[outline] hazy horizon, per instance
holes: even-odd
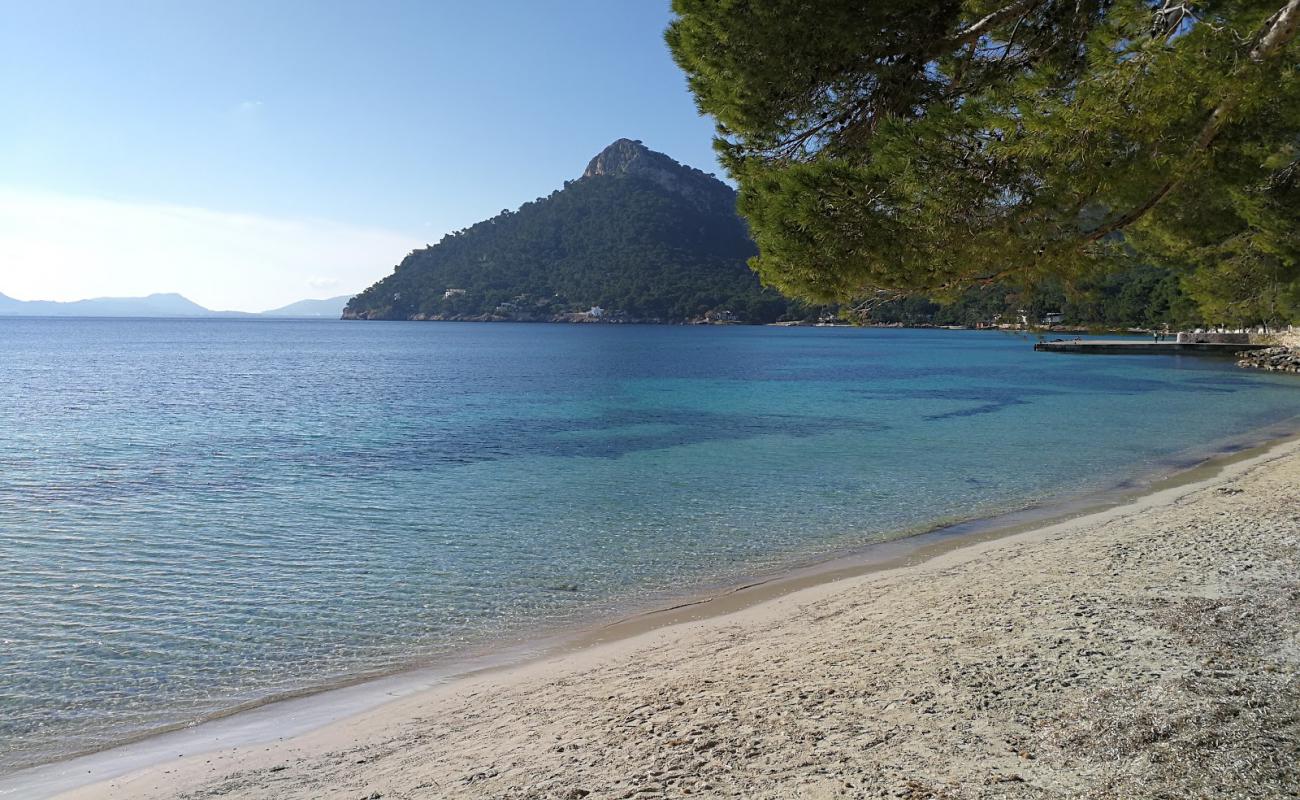
[[[265,308],[249,311],[208,307],[194,301],[181,292],[161,291],[138,295],[93,296],[68,300],[50,300],[43,298],[19,298],[5,292],[0,287],[0,300],[12,300],[32,304],[42,304],[51,303],[63,305],[74,305],[104,301],[127,301],[146,300],[159,297],[176,297],[194,304],[213,314],[263,314],[306,303],[322,303],[337,300],[347,301],[356,293],[333,294],[320,297],[311,296]],[[5,316],[5,311],[0,308],[0,316]]]

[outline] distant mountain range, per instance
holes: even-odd
[[[162,317],[167,318],[228,317],[332,318],[339,319],[350,295],[320,300],[303,300],[275,309],[258,313],[210,310],[176,293],[157,293],[143,297],[97,298],[68,302],[46,301],[22,301],[0,294],[0,316],[115,317]]]
[[[619,139],[595,156],[582,174],[548,196],[446,236],[438,244],[411,252],[392,273],[350,300],[342,316],[349,319],[610,322],[770,322],[815,317],[820,312],[762,286],[746,262],[758,252],[736,208],[736,192],[715,177],[682,164],[633,140]]]
[[[312,317],[340,319],[344,308],[352,295],[345,295],[326,299],[309,299],[301,300],[279,308],[261,312],[259,316],[290,317]]]

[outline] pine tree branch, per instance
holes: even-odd
[[[1257,42],[1248,54],[1248,65],[1259,65],[1273,57],[1294,38],[1300,25],[1300,0],[1291,0],[1266,20]],[[1181,184],[1182,176],[1176,173],[1165,181],[1145,200],[1134,208],[1086,233],[1084,242],[1096,241],[1124,228],[1140,219]],[[1233,92],[1221,100],[1204,124],[1188,156],[1188,160],[1207,150],[1217,137],[1240,102],[1240,92]]]
[[[874,132],[881,113],[877,103],[873,100],[855,105],[845,111],[836,113],[792,134],[764,149],[778,158],[796,159],[809,142],[828,131],[843,131],[860,128],[865,124],[869,132]],[[1018,0],[987,15],[950,36],[934,42],[923,55],[922,62],[936,59],[954,50],[970,47],[973,53],[977,48],[978,40],[1000,25],[1016,19],[1016,29],[1034,8],[1046,0]],[[1009,40],[1001,58],[1006,58],[1013,44]],[[960,84],[960,78],[948,91],[952,95]]]
[[[1266,21],[1267,29],[1250,54],[1251,61],[1258,63],[1263,62],[1274,55],[1294,38],[1300,23],[1300,0],[1292,0]]]
[[[984,17],[959,31],[945,41],[944,50],[951,50],[976,41],[998,26],[1016,17],[1024,15],[1034,6],[1039,4],[1043,0],[1019,0],[990,13]]]

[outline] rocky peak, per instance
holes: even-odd
[[[714,177],[699,170],[683,165],[666,155],[649,149],[639,140],[620,138],[605,148],[591,160],[583,174],[583,178],[602,176],[630,176],[647,179],[670,191],[687,197],[702,205],[709,205],[716,202],[725,204],[729,208],[734,207],[734,194],[728,186]]]
[[[655,156],[671,161],[668,157],[651,151],[640,141],[620,138],[605,148],[590,161],[582,177],[590,177],[600,175],[617,175],[626,174],[633,171],[635,167],[645,167],[647,162]]]

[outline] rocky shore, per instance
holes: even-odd
[[[1282,798],[1300,795],[1300,452],[1293,442],[1192,484],[1168,488],[1117,509],[1030,531],[963,545],[890,570],[824,582],[719,616],[688,621],[428,691],[298,738],[257,746],[172,758],[166,764],[80,790],[77,798],[589,798],[719,797],[956,800],[962,798]]]
[[[1287,346],[1279,346],[1265,349],[1240,353],[1237,364],[1241,367],[1300,374],[1300,349]]]

